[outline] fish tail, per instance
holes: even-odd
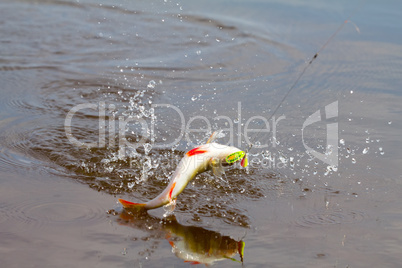
[[[145,206],[147,204],[143,203],[136,203],[124,200],[123,199],[119,199],[119,201],[123,206],[126,209],[130,209],[141,210],[146,209]]]

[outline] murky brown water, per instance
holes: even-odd
[[[296,4],[291,1],[258,1],[251,3],[227,3],[223,1],[177,3],[169,1],[146,2],[117,1],[113,4],[94,1],[3,1],[0,5],[0,76],[1,82],[0,123],[0,258],[4,267],[186,267],[193,263],[205,263],[226,267],[241,266],[241,260],[246,267],[365,267],[369,266],[398,267],[402,261],[401,150],[401,86],[402,69],[401,6],[398,2],[383,4],[369,2]],[[207,140],[209,128],[226,130],[219,141],[246,149],[245,128],[262,129],[262,118],[269,119],[273,111],[315,53],[350,15],[352,23],[347,23],[308,69],[269,123],[269,133],[247,133],[253,143],[268,144],[267,148],[250,150],[250,169],[229,169],[223,179],[217,179],[209,172],[199,175],[178,198],[174,217],[164,218],[164,209],[152,211],[147,215],[129,215],[116,203],[119,198],[146,202],[163,190],[185,151]],[[316,155],[306,153],[306,147],[314,150]],[[327,162],[331,157],[339,162],[335,164]],[[76,111],[70,122],[71,108]]]

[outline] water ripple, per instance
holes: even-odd
[[[346,209],[338,209],[334,210],[330,209],[319,211],[315,213],[307,215],[303,215],[296,220],[296,225],[303,227],[313,227],[316,225],[327,225],[342,224],[346,224],[357,223],[363,221],[365,217],[365,213],[358,211],[352,210]]]
[[[11,204],[2,204],[0,208],[0,222],[7,222],[10,224],[24,224],[37,227],[45,228],[48,226],[70,226],[74,225],[79,226],[84,226],[99,223],[101,219],[106,218],[104,210],[99,207],[90,207],[80,203],[59,201],[49,202],[38,202],[29,199],[27,200],[19,200]]]
[[[296,58],[302,58],[298,50],[277,40],[264,29],[255,29],[235,18],[213,17],[182,12],[178,14],[172,9],[164,13],[156,13],[149,10],[139,11],[138,6],[126,8],[115,6],[61,1],[52,3],[44,0],[48,8],[45,12],[40,5],[30,6],[29,14],[36,12],[37,18],[30,24],[22,20],[14,24],[5,19],[4,35],[11,40],[28,40],[8,47],[7,54],[1,57],[0,73],[4,75],[8,90],[14,94],[1,101],[7,111],[19,115],[0,123],[0,170],[28,170],[37,169],[58,173],[100,191],[116,195],[126,194],[135,199],[151,199],[164,189],[184,150],[153,150],[147,153],[143,147],[133,149],[124,157],[118,157],[119,147],[108,144],[102,148],[82,148],[71,143],[67,138],[64,125],[66,116],[73,106],[88,103],[99,105],[102,101],[109,113],[104,117],[95,109],[82,109],[74,115],[72,128],[73,136],[81,142],[97,142],[99,137],[99,120],[114,118],[114,127],[118,130],[120,116],[151,121],[151,103],[169,103],[192,104],[190,100],[196,90],[208,88],[203,94],[210,100],[237,94],[232,93],[234,85],[240,96],[243,89],[239,82],[249,85],[257,79],[263,79],[285,73]],[[232,170],[227,172],[228,182],[223,182],[206,173],[198,177],[180,197],[182,203],[178,205],[177,210],[184,213],[195,213],[194,222],[213,217],[233,225],[249,226],[250,220],[247,211],[239,205],[244,200],[264,199],[269,191],[278,191],[285,186],[278,184],[271,175],[247,174],[243,171]],[[89,221],[94,213],[87,208],[74,203],[40,204],[21,203],[16,208],[8,207],[8,211],[16,211],[6,217],[34,224],[61,224],[65,222]],[[179,128],[161,115],[158,138],[170,138],[170,134]],[[125,129],[127,141],[134,143],[145,136],[133,124]],[[106,141],[119,141],[118,133],[110,130],[113,126],[106,124]],[[24,17],[26,10],[20,8],[15,16]],[[188,110],[184,107],[183,112],[200,113],[197,109]],[[212,86],[212,82],[223,87],[218,91]],[[61,215],[58,208],[72,212]],[[170,161],[168,165],[158,161],[163,158]],[[46,18],[50,16],[54,23],[50,24]]]

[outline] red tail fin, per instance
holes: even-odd
[[[124,208],[129,209],[145,209],[145,203],[135,203],[121,199],[119,199],[119,201],[123,206]]]

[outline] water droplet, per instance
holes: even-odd
[[[351,161],[354,165],[356,163],[356,159],[354,158],[352,158]]]
[[[325,155],[327,155],[327,156],[332,154],[332,145],[328,145],[327,148],[326,153],[325,151]]]
[[[392,123],[392,121],[388,121],[388,124],[391,125]]]
[[[157,83],[153,80],[149,81],[149,82],[147,86],[147,88],[151,88],[151,89],[155,88],[156,84]]]
[[[330,165],[328,166],[327,167],[327,171],[329,172],[334,171],[334,168],[337,169],[335,166]]]
[[[196,53],[198,55],[200,55],[202,53],[201,50],[197,50]]]
[[[293,161],[293,157],[290,157],[290,165],[293,169],[295,166],[295,162]]]
[[[287,159],[285,157],[281,156],[280,155],[279,159],[283,164],[287,163]]]
[[[168,204],[167,204],[163,206],[163,208],[165,212],[163,215],[164,218],[165,216],[165,218],[173,214],[176,204],[176,199],[171,200]]]
[[[191,100],[193,101],[197,100],[197,96],[193,95],[195,96],[192,96]]]
[[[353,90],[350,90],[350,94],[353,94]]]
[[[113,172],[114,168],[115,167],[110,166],[106,166],[105,168],[105,172],[109,172],[109,173]]]
[[[344,145],[345,144],[345,140],[344,139],[340,139],[340,141],[339,141],[341,145]]]
[[[369,147],[365,147],[367,148],[364,148],[362,152],[363,154],[367,154],[369,150]]]
[[[280,141],[275,139],[274,137],[274,140],[277,146],[278,145],[280,144]]]
[[[148,154],[151,150],[152,149],[152,145],[148,143],[146,143],[143,145],[145,152],[145,154],[148,155]]]

